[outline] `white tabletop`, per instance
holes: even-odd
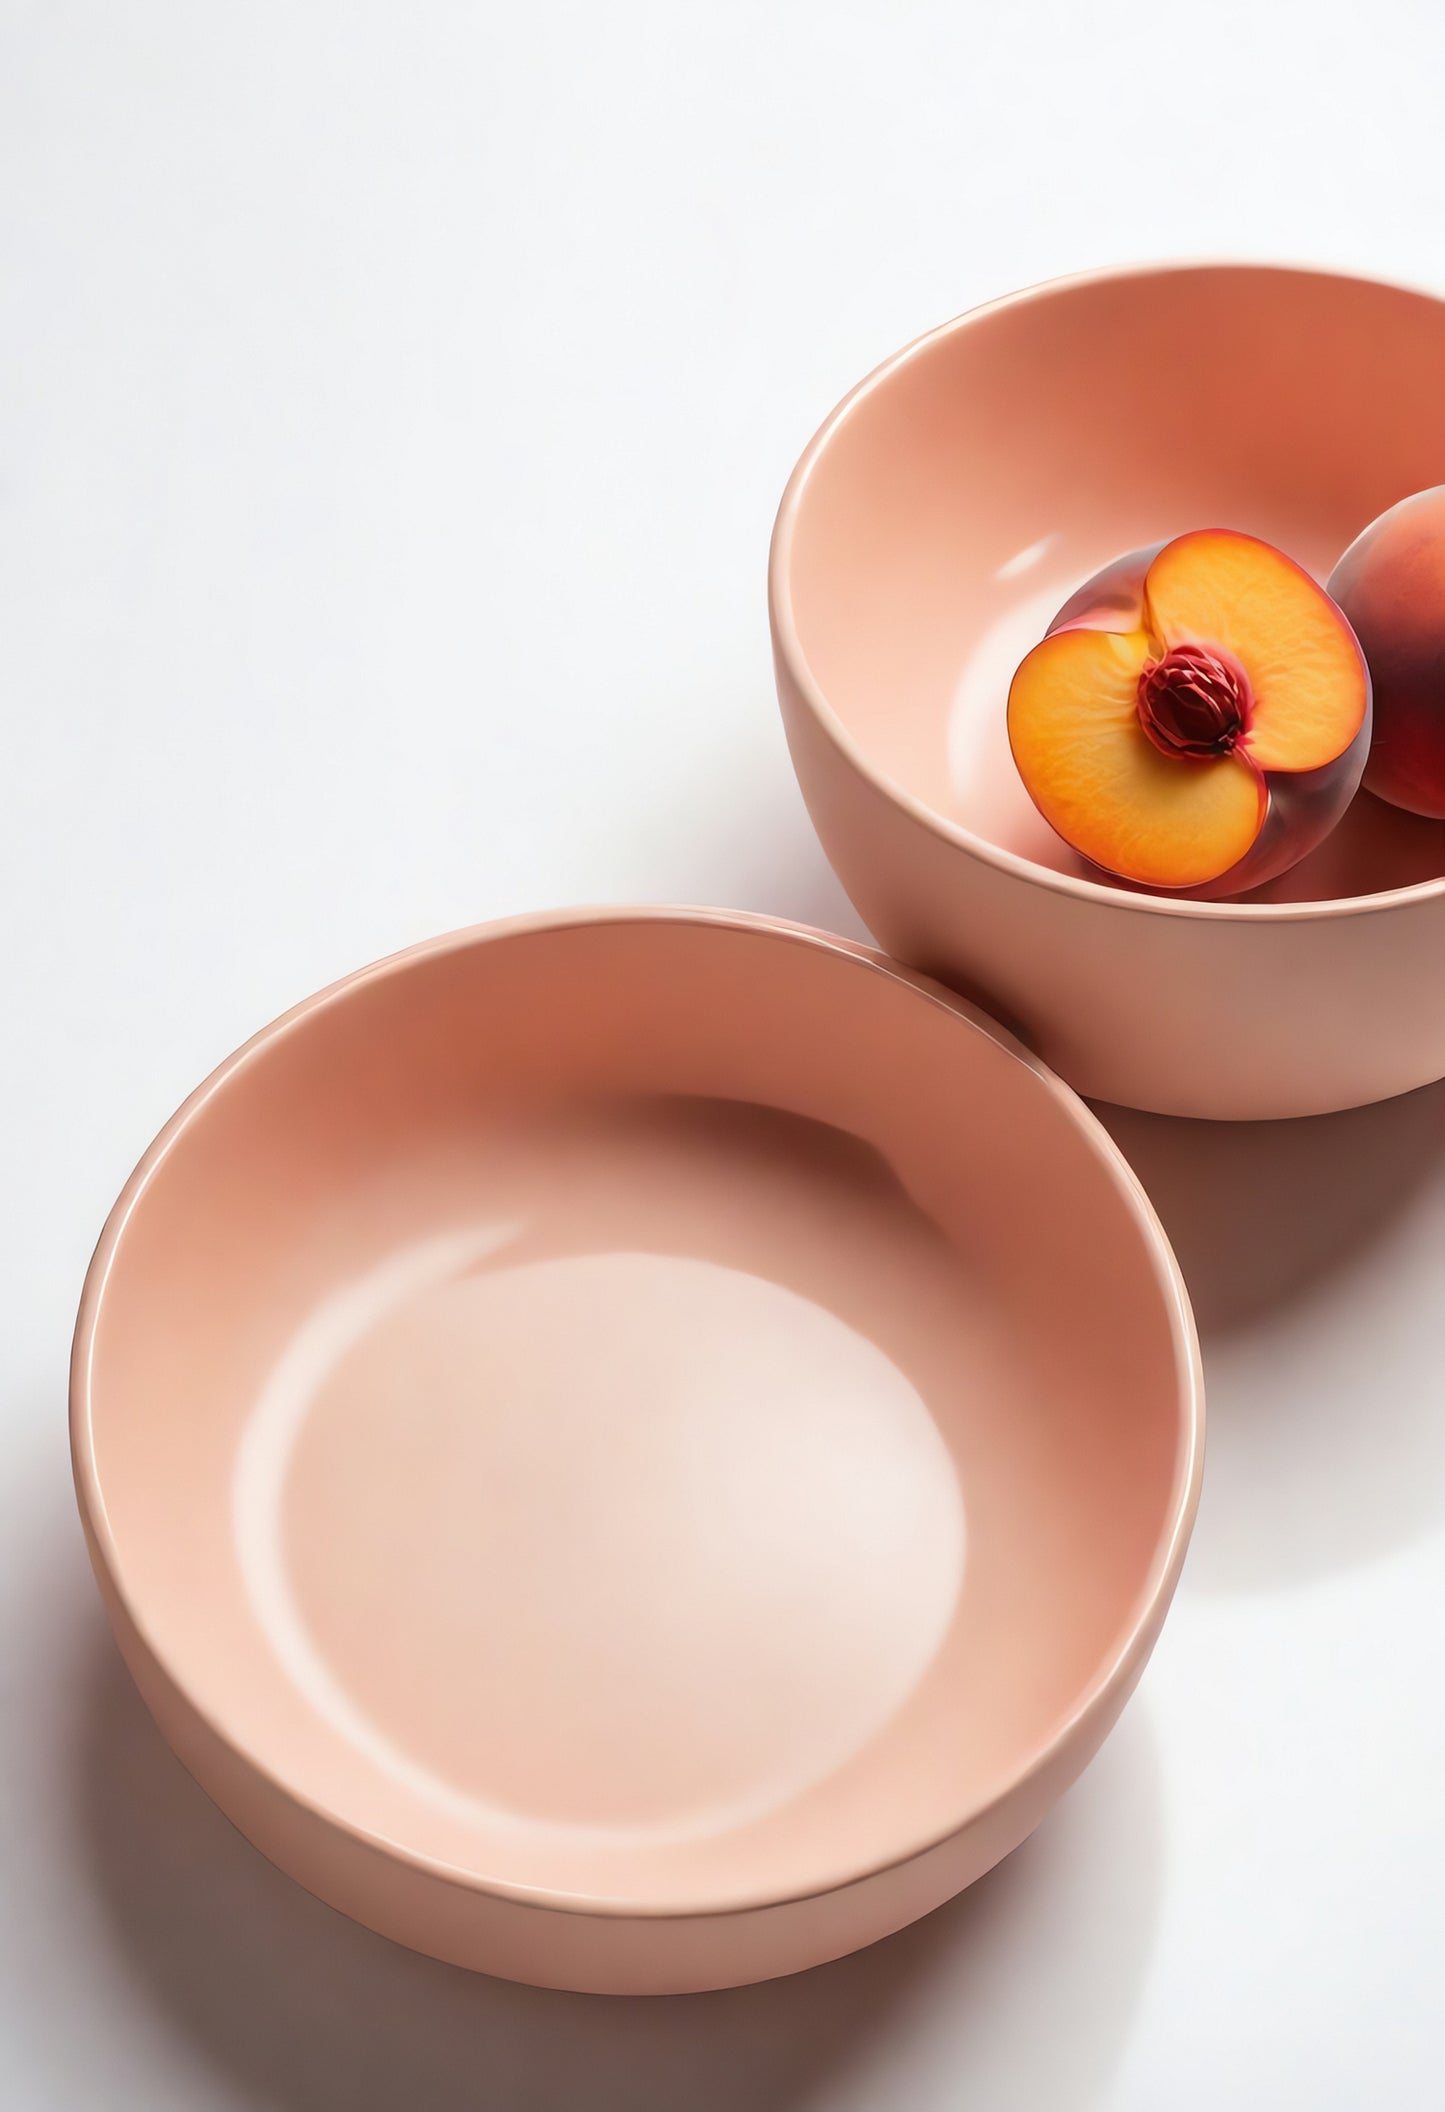
[[[1168,254],[1284,255],[1445,281],[1445,14],[1434,1],[847,5],[164,5],[8,4],[0,12],[0,893],[4,914],[0,1639],[0,2102],[20,2108],[394,2112],[793,2112],[1437,2108],[1445,2090],[1445,1354],[1445,1088],[1340,1118],[1246,1130],[1116,1118],[1178,1244],[1205,1330],[1212,1421],[1205,1502],[1179,1602],[1136,1701],[1093,1769],[1026,1847],[960,1902],[876,1950],[787,1984],[662,2004],[570,1999],[468,1978],[376,1940],[302,1894],[244,1845],[162,1746],[109,1645],[73,1518],[63,1427],[67,1335],[89,1246],[134,1157],[187,1088],[254,1026],[337,972],[431,931],[530,906],[605,899],[720,901],[858,929],[807,828],[774,711],[763,606],[765,544],[781,482],[815,422],[854,378],[917,330],[1000,290],[1086,264]]]

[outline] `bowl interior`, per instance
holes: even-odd
[[[1389,504],[1445,479],[1445,303],[1387,286],[1321,273],[1250,267],[1183,267],[1060,283],[962,319],[911,349],[851,399],[814,452],[798,494],[784,580],[798,641],[820,691],[872,768],[947,820],[1046,869],[1099,880],[1038,817],[1011,764],[1003,714],[1011,674],[1070,592],[1115,555],[1196,527],[1236,526],[1280,545],[1323,580],[1352,538]],[[1422,821],[1364,796],[1317,853],[1257,896],[1266,900],[1328,899],[1406,886],[1445,875],[1445,824]]]
[[[102,1265],[77,1449],[103,1556],[150,1647],[210,1719],[255,1763],[342,1822],[489,1882],[651,1907],[723,1905],[814,1890],[937,1836],[1008,1785],[1087,1701],[1145,1616],[1191,1502],[1196,1442],[1188,1325],[1167,1257],[1121,1166],[1076,1102],[1012,1046],[928,989],[834,941],[764,925],[667,916],[533,927],[436,946],[353,981],[260,1040],[194,1101],[148,1161]]]

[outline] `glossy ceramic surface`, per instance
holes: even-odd
[[[841,939],[719,912],[655,911],[534,920],[444,939],[359,973],[266,1029],[193,1096],[146,1155],[107,1224],[83,1294],[72,1379],[76,1483],[92,1557],[123,1653],[169,1741],[243,1832],[305,1885],[379,1931],[458,1963],[550,1985],[639,1992],[708,1987],[790,1971],[856,1947],[934,1907],[1013,1848],[1093,1753],[1139,1674],[1172,1594],[1197,1499],[1202,1411],[1195,1335],[1177,1269],[1147,1200],[1093,1116],[1030,1055],[963,1001]]]
[[[1445,1072],[1445,828],[1362,798],[1322,848],[1267,889],[1223,904],[1171,900],[1108,883],[1053,836],[1024,793],[1007,748],[1004,705],[1013,668],[1080,582],[1117,554],[1203,525],[1242,528],[1284,547],[1322,579],[1360,528],[1404,494],[1445,480],[1445,303],[1343,275],[1259,267],[1177,266],[1063,280],[988,306],[925,337],[879,369],[831,416],[799,462],[779,511],[769,582],[779,692],[797,774],[826,850],[864,920],[888,951],[982,997],[1085,1094],[1168,1113],[1245,1119],[1319,1112],[1398,1094]]]

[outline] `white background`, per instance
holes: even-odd
[[[720,2112],[1438,2107],[1445,2092],[1445,1332],[1445,1090],[1330,1121],[1231,1131],[1117,1118],[1178,1242],[1204,1327],[1213,1414],[1206,1496],[1178,1607],[1134,1706],[1093,1770],[1029,1845],[959,1903],[875,1951],[788,1984],[663,2004],[569,1999],[472,1979],[386,1946],[302,1895],[242,1843],[168,1755],[116,1666],[72,1517],[63,1425],[67,1339],[89,1246],[134,1157],[187,1088],[254,1026],[339,971],[432,931],[526,907],[596,899],[719,900],[857,929],[808,832],[774,714],[764,616],[765,545],[781,484],[814,424],[857,375],[918,330],[987,296],[1059,271],[1152,254],[1283,255],[1445,283],[1445,13],[1437,2],[943,5],[79,5],[0,8],[0,899],[3,903],[3,1367],[0,1371],[0,2095],[17,2108],[394,2112]]]

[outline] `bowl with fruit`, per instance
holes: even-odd
[[[1089,274],[1011,296],[944,325],[886,362],[836,409],[804,452],[785,493],[772,542],[770,602],[779,693],[794,765],[823,846],[865,922],[888,951],[985,1001],[1086,1095],[1162,1112],[1227,1120],[1302,1115],[1384,1099],[1445,1075],[1445,300],[1344,274],[1254,265],[1180,265]]]

